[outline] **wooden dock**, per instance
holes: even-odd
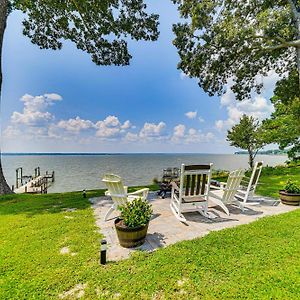
[[[55,175],[54,171],[50,172],[47,171],[44,175],[41,175],[40,169],[38,166],[34,171],[34,175],[23,175],[23,168],[20,168],[16,169],[16,188],[13,187],[13,191],[18,194],[22,193],[39,194],[47,194],[48,189],[55,180]]]

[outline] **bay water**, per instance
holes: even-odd
[[[86,189],[97,189],[105,187],[101,180],[105,173],[111,173],[119,175],[123,178],[124,184],[130,186],[151,184],[154,178],[160,178],[162,175],[162,169],[169,167],[180,167],[181,163],[190,164],[200,164],[213,163],[213,168],[223,170],[233,170],[239,168],[248,168],[248,155],[220,154],[110,154],[80,155],[76,154],[72,155],[61,154],[37,155],[30,154],[16,155],[11,155],[7,154],[2,157],[2,161],[4,173],[10,186],[15,185],[16,175],[15,169],[22,166],[24,175],[30,175],[34,174],[34,168],[40,166],[42,175],[47,171],[55,171],[55,181],[48,191],[50,193],[56,192],[79,191]],[[283,155],[258,155],[255,160],[263,160],[265,165],[273,166],[284,163],[288,158]]]

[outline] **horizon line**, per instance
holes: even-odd
[[[233,154],[235,153],[215,153],[195,152],[4,152],[0,154],[4,156],[7,155],[117,155],[138,154],[196,154],[215,155],[224,155],[228,154],[228,155]]]

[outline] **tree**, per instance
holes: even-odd
[[[250,168],[253,168],[254,160],[258,152],[265,144],[262,140],[261,135],[261,129],[259,123],[256,119],[251,116],[250,117],[244,114],[240,119],[240,123],[232,127],[232,129],[228,131],[227,137],[227,141],[229,141],[231,146],[234,146],[248,151],[249,157],[249,164]]]
[[[136,40],[149,40],[153,41],[157,39],[159,34],[158,29],[158,15],[154,14],[147,14],[146,7],[143,0],[42,0],[0,0],[0,56],[2,53],[3,38],[9,13],[13,10],[20,10],[26,14],[26,18],[23,22],[24,27],[23,31],[24,35],[30,38],[31,42],[37,45],[42,49],[61,49],[64,40],[68,40],[74,43],[78,49],[82,50],[90,54],[92,61],[98,65],[128,65],[130,61],[131,57],[127,47],[127,37]],[[0,194],[10,193],[11,191],[5,180],[2,169],[0,159]],[[0,68],[0,94],[2,85],[2,71]]]
[[[278,143],[281,150],[288,149],[288,155],[290,159],[296,159],[300,152],[300,96],[297,91],[298,79],[296,70],[294,70],[289,77],[278,82],[274,92],[274,96],[271,98],[271,102],[273,103],[275,110],[269,119],[263,121],[263,128],[264,140],[268,143]]]
[[[275,70],[280,76],[285,76],[295,69],[298,73],[298,90],[300,94],[300,0],[260,0],[246,1],[224,0],[172,0],[178,5],[182,17],[189,20],[174,25],[173,30],[176,35],[174,43],[178,50],[180,61],[178,66],[186,75],[199,79],[199,86],[205,90],[209,95],[222,95],[225,91],[229,79],[233,80],[232,90],[235,94],[237,99],[241,100],[249,98],[252,91],[260,92],[263,86],[258,77],[267,76],[270,71]]]

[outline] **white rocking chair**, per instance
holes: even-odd
[[[262,161],[260,162],[256,162],[256,163],[253,169],[250,179],[246,177],[242,179],[240,188],[236,191],[235,197],[240,201],[242,206],[246,204],[251,205],[256,205],[261,203],[259,202],[255,202],[254,195],[263,166],[263,162]]]
[[[196,211],[204,216],[209,218],[208,209],[208,195],[210,187],[210,183],[212,170],[212,164],[208,165],[186,165],[182,164],[181,169],[180,184],[179,188],[176,183],[172,182],[172,189],[170,207],[175,216],[178,220],[182,222],[186,222],[186,219],[183,215],[183,213]]]
[[[147,199],[149,188],[144,188],[134,192],[130,193],[127,192],[128,187],[123,185],[121,177],[111,174],[106,174],[102,180],[106,185],[108,190],[105,193],[106,196],[110,196],[113,200],[113,204],[107,212],[104,219],[106,221],[109,216],[113,211],[118,209],[118,206],[125,204],[127,201],[131,201],[138,198],[142,198],[143,200]]]
[[[241,209],[240,202],[235,197],[235,195],[240,185],[242,179],[244,175],[244,172],[241,168],[230,173],[226,184],[215,190],[210,190],[209,195],[209,201],[210,201],[219,206],[224,210],[227,215],[231,214],[226,206],[228,204],[237,204]]]

